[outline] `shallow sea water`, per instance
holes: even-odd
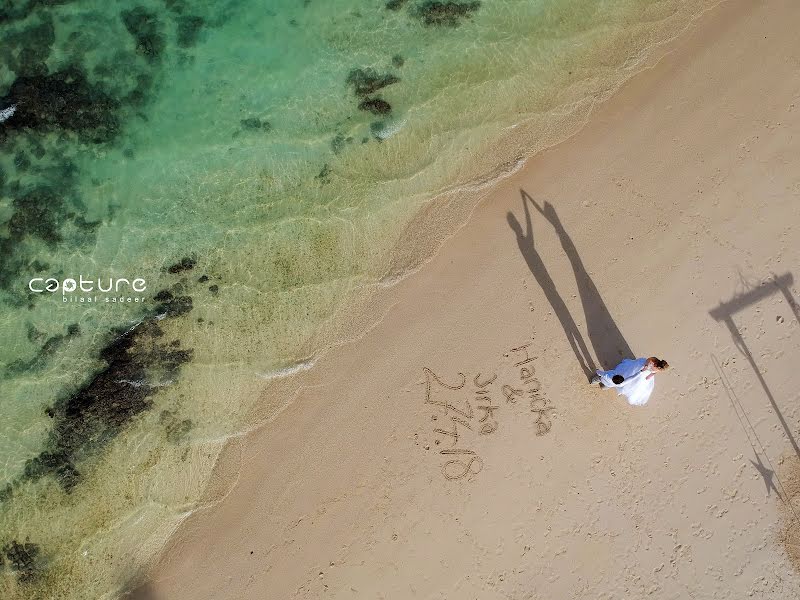
[[[453,2],[358,0],[68,1],[7,0],[0,3],[0,110],[16,105],[16,112],[0,124],[0,501],[0,595],[4,598],[111,598],[136,579],[183,517],[196,509],[224,440],[248,427],[265,378],[296,365],[337,340],[323,328],[377,283],[399,279],[435,249],[433,242],[399,253],[396,246],[419,209],[444,193],[458,209],[425,222],[433,241],[460,223],[480,196],[478,184],[502,175],[531,153],[572,133],[594,106],[634,72],[651,48],[681,31],[712,0],[514,0]],[[28,286],[80,279],[145,279],[141,294],[122,283],[121,294],[73,291],[33,292]]]

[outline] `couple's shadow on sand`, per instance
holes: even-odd
[[[507,220],[516,237],[520,251],[534,277],[546,296],[560,322],[569,343],[588,380],[594,375],[597,368],[611,369],[624,358],[633,358],[634,354],[611,316],[595,284],[587,271],[575,246],[552,205],[545,201],[541,207],[525,190],[520,190],[524,214],[524,227],[513,213],[507,213]],[[559,293],[535,245],[531,214],[531,207],[552,225],[572,266],[586,319],[588,336],[596,357],[600,364],[596,365],[580,331],[568,308]]]

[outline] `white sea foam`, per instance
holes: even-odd
[[[316,359],[312,358],[295,364],[272,371],[262,373],[256,372],[256,375],[260,378],[267,380],[286,377],[293,375],[300,372],[308,370],[314,366]]]
[[[16,103],[4,109],[0,110],[0,123],[5,122],[15,114],[17,107]]]

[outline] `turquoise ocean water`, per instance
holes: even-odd
[[[445,192],[463,216],[478,197],[475,182],[491,180],[524,157],[574,131],[596,101],[604,99],[638,68],[650,49],[681,31],[712,0],[489,0],[475,1],[383,0],[0,0],[0,475],[0,598],[114,598],[142,572],[183,518],[197,507],[224,441],[270,413],[258,407],[265,379],[297,364],[336,340],[327,325],[373,285],[396,279],[435,249],[428,243],[400,252],[397,241],[416,237],[404,230],[424,205]],[[430,241],[459,223],[458,215],[426,220]]]

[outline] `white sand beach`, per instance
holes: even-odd
[[[596,111],[576,136],[530,159],[521,170],[494,186],[463,227],[415,274],[380,292],[385,314],[366,334],[321,356],[312,368],[266,383],[262,397],[293,399],[277,417],[230,443],[219,463],[208,506],[184,521],[137,595],[154,599],[424,598],[461,599],[800,598],[800,371],[800,71],[800,4],[787,0],[729,0],[707,13],[668,47],[656,65],[636,75]],[[626,345],[634,355],[664,357],[672,368],[657,375],[654,394],[645,406],[631,406],[613,393],[589,385],[582,365],[611,367]]]

